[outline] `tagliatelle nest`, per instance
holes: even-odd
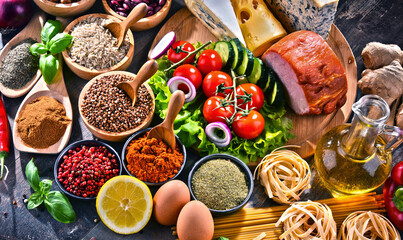
[[[291,205],[282,215],[276,224],[277,228],[282,221],[284,224],[283,228],[284,232],[278,239],[297,240],[301,239],[324,240],[336,240],[337,230],[336,223],[334,220],[331,209],[327,205],[316,202],[306,201],[308,202],[298,202]]]
[[[264,157],[256,169],[254,175],[256,175],[256,171],[259,171],[258,177],[260,177],[261,185],[265,187],[266,194],[275,201],[279,203],[285,203],[289,204],[299,200],[301,195],[305,190],[310,188],[311,171],[307,162],[299,156],[296,152],[288,150],[277,150],[277,149]]]
[[[371,240],[375,239],[390,240],[400,240],[400,235],[390,221],[385,217],[379,214],[368,211],[369,212],[362,211],[358,211],[349,215],[344,221],[340,229],[338,240],[364,240],[366,239]]]

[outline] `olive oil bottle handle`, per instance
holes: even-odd
[[[388,151],[389,149],[392,151],[397,147],[403,142],[403,130],[398,127],[389,125],[384,125],[382,131],[383,134],[386,134],[394,137],[393,138],[385,147]]]

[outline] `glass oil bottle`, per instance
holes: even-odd
[[[395,140],[402,137],[402,130],[396,127],[385,125],[386,120],[389,118],[390,112],[389,106],[383,99],[376,95],[366,95],[353,105],[352,109],[354,113],[354,117],[352,123],[335,127],[322,136],[317,145],[315,153],[315,164],[319,175],[326,188],[330,190],[334,196],[348,195],[353,194],[359,194],[371,191],[382,185],[390,173],[392,158],[391,150],[386,147],[387,143],[380,135],[381,133],[394,136]]]

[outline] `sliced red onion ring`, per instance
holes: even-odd
[[[196,89],[192,82],[188,79],[184,77],[180,76],[175,76],[170,79],[167,84],[169,88],[171,93],[175,92],[177,90],[181,90],[177,87],[179,87],[179,85],[184,84],[188,87],[189,90],[188,93],[185,93],[185,102],[189,102],[195,99],[196,95]]]
[[[151,52],[149,57],[151,58],[149,59],[156,59],[160,57],[165,54],[175,41],[175,34],[172,30],[171,32],[169,32],[159,41]]]
[[[224,147],[228,146],[231,140],[231,132],[227,125],[225,123],[219,122],[214,122],[209,124],[208,124],[205,129],[206,134],[207,136],[210,140],[212,142],[218,147]],[[216,134],[217,129],[218,130],[221,130],[224,134],[224,138],[221,137]]]

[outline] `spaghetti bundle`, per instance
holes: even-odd
[[[278,238],[290,240],[309,239],[336,240],[337,230],[336,223],[333,217],[331,209],[326,204],[322,204],[317,202],[308,201],[306,202],[298,202],[291,205],[283,214],[276,224],[278,227],[282,221],[284,224],[283,228],[285,232]]]
[[[266,194],[275,201],[279,203],[285,203],[289,204],[299,200],[303,191],[310,188],[311,172],[308,163],[295,152],[288,150],[280,150],[276,149],[271,153],[265,156],[255,170],[254,176],[258,170],[261,184],[264,185]]]
[[[388,219],[381,215],[370,211],[358,211],[351,214],[346,218],[341,227],[338,238],[340,240],[362,240],[366,239],[370,240],[372,239],[395,240],[400,240],[400,236],[395,228]]]

